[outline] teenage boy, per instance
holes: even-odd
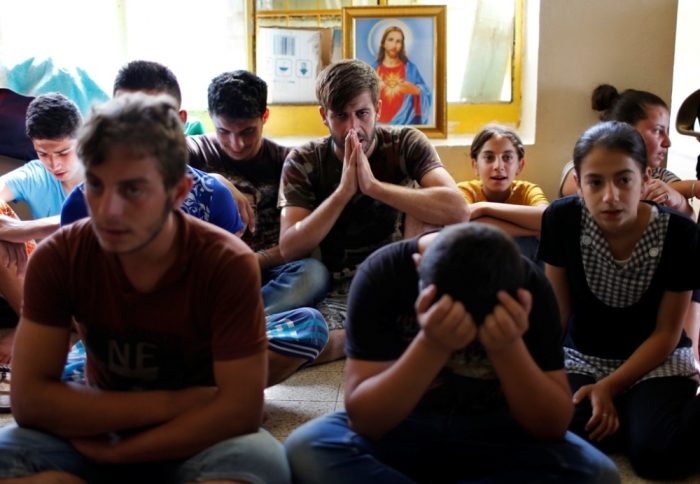
[[[248,227],[241,238],[256,252],[262,275],[262,295],[266,313],[271,314],[306,306],[314,307],[326,296],[329,286],[329,275],[323,264],[311,257],[286,264],[279,251],[280,212],[277,206],[282,165],[290,149],[263,137],[263,127],[269,115],[267,104],[267,84],[255,74],[242,70],[223,73],[212,80],[208,89],[208,110],[216,131],[212,134],[188,137],[187,141],[191,165],[209,172],[223,175],[233,184],[238,193],[237,202],[242,213],[250,213]]]
[[[285,260],[292,261],[309,256],[316,248],[320,249],[321,259],[333,276],[333,294],[340,307],[344,306],[348,283],[358,265],[374,250],[413,232],[411,224],[447,225],[469,220],[469,210],[454,181],[442,164],[437,153],[425,135],[410,126],[375,126],[382,107],[379,97],[381,81],[374,69],[366,63],[352,59],[336,62],[321,72],[316,82],[316,95],[320,105],[319,111],[323,122],[329,129],[330,135],[293,149],[288,155],[283,168],[278,205],[281,209],[280,250]],[[330,348],[338,348],[337,356],[341,357],[345,333],[341,330],[331,332]],[[404,229],[402,234],[402,216],[405,212]],[[337,326],[342,327],[342,316]],[[417,181],[421,189],[414,188]]]
[[[15,343],[12,392],[13,410],[18,425],[0,429],[0,476],[4,478],[34,477],[53,482],[123,482],[134,477],[151,482],[259,482],[287,482],[290,475],[278,442],[260,428],[267,364],[264,312],[258,290],[259,274],[253,254],[239,239],[219,228],[183,214],[178,209],[193,185],[185,170],[187,152],[177,108],[169,98],[128,93],[95,109],[78,141],[78,153],[86,168],[86,197],[92,217],[64,228],[42,243],[30,259],[25,285],[24,308]],[[60,382],[72,320],[88,349],[87,387]]]
[[[306,483],[361,483],[369,476],[377,483],[442,482],[519,482],[603,483],[620,482],[616,467],[607,457],[567,430],[573,414],[573,404],[563,365],[561,333],[555,296],[544,274],[520,254],[514,242],[498,228],[469,222],[387,246],[369,257],[357,272],[351,287],[348,304],[345,409],[308,423],[291,434],[285,444],[295,480]]]

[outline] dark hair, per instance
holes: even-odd
[[[243,70],[222,73],[213,79],[208,88],[208,109],[211,115],[223,116],[228,120],[257,118],[262,116],[267,108],[267,85],[265,81],[251,72]]]
[[[631,125],[625,122],[607,121],[597,124],[585,131],[575,145],[573,156],[574,168],[579,180],[582,160],[595,148],[601,147],[611,151],[621,152],[633,158],[638,164],[642,174],[647,168],[647,152],[644,140],[640,133]]]
[[[181,90],[177,79],[175,75],[168,67],[156,62],[141,60],[135,60],[127,64],[120,69],[115,79],[113,87],[113,96],[117,90],[136,91],[154,91],[167,94],[174,98],[177,102],[178,110],[181,103]]]
[[[489,124],[483,128],[474,138],[471,145],[470,152],[471,158],[476,160],[479,154],[482,150],[485,143],[494,136],[506,138],[510,140],[516,150],[519,160],[524,159],[524,147],[521,140],[515,131],[507,127],[493,124]]]
[[[491,313],[498,302],[496,295],[499,290],[504,290],[515,297],[517,289],[522,286],[524,279],[524,264],[519,249],[511,237],[497,227],[481,223],[471,222],[445,227],[423,255],[418,269],[422,287],[433,284],[437,287],[438,297],[448,293],[456,301],[461,301],[472,316],[476,324],[482,324],[486,316]]]
[[[177,105],[173,98],[164,94],[152,96],[137,92],[125,94],[93,108],[89,118],[79,135],[77,153],[87,169],[102,164],[114,147],[125,148],[131,156],[137,158],[152,156],[157,160],[157,168],[163,177],[165,190],[172,189],[185,175],[185,165],[189,159]]]
[[[347,104],[366,91],[370,92],[373,104],[376,108],[379,100],[381,85],[381,80],[373,68],[364,62],[356,59],[346,59],[333,63],[320,73],[316,81],[316,96],[323,110],[342,111]]]
[[[37,96],[28,106],[26,116],[26,135],[32,139],[57,141],[67,138],[76,138],[78,130],[82,123],[82,117],[76,104],[64,95],[57,92],[53,92]]]
[[[385,55],[385,51],[384,44],[388,35],[392,32],[399,32],[402,37],[402,41],[401,48],[398,54],[399,59],[404,63],[407,63],[408,61],[405,48],[405,37],[404,33],[402,29],[396,26],[389,26],[384,32],[380,41],[378,52],[375,62],[380,63],[384,60]]]
[[[660,106],[668,110],[668,106],[661,98],[654,94],[646,91],[641,91],[629,89],[619,94],[616,88],[607,84],[601,84],[593,92],[591,98],[592,109],[601,112],[600,119],[604,121],[615,121],[624,122],[634,126],[640,121],[648,118],[647,108],[650,106]]]

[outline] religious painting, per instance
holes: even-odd
[[[403,6],[399,7],[349,7],[343,9],[343,57],[359,59],[371,65],[383,81],[380,95],[381,105],[378,123],[390,125],[409,125],[421,130],[429,137],[446,138],[446,123],[445,24],[446,7],[442,6]]]

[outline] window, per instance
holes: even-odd
[[[53,57],[58,65],[78,66],[86,70],[104,91],[111,94],[114,77],[121,66],[132,60],[141,59],[157,61],[170,67],[178,78],[183,94],[183,108],[194,111],[207,111],[207,87],[212,78],[227,70],[248,69],[246,0],[206,0],[191,8],[193,3],[180,0],[60,0],[0,0],[0,61],[11,66],[32,57]]]
[[[450,134],[474,133],[487,122],[494,121],[518,127],[520,119],[520,90],[522,43],[522,0],[303,0],[257,0],[255,13],[256,29],[271,27],[294,28],[340,28],[342,6],[398,5],[448,5],[447,23],[447,97],[448,129]],[[273,136],[325,135],[327,131],[320,121],[316,105],[278,104],[271,106],[272,115],[268,122],[267,133]],[[288,123],[288,119],[294,119],[295,123]]]

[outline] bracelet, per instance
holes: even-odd
[[[272,265],[273,261],[272,262],[272,257],[267,250],[263,249],[256,252],[260,254],[264,257],[265,262],[265,266],[262,270],[266,270],[273,266]]]

